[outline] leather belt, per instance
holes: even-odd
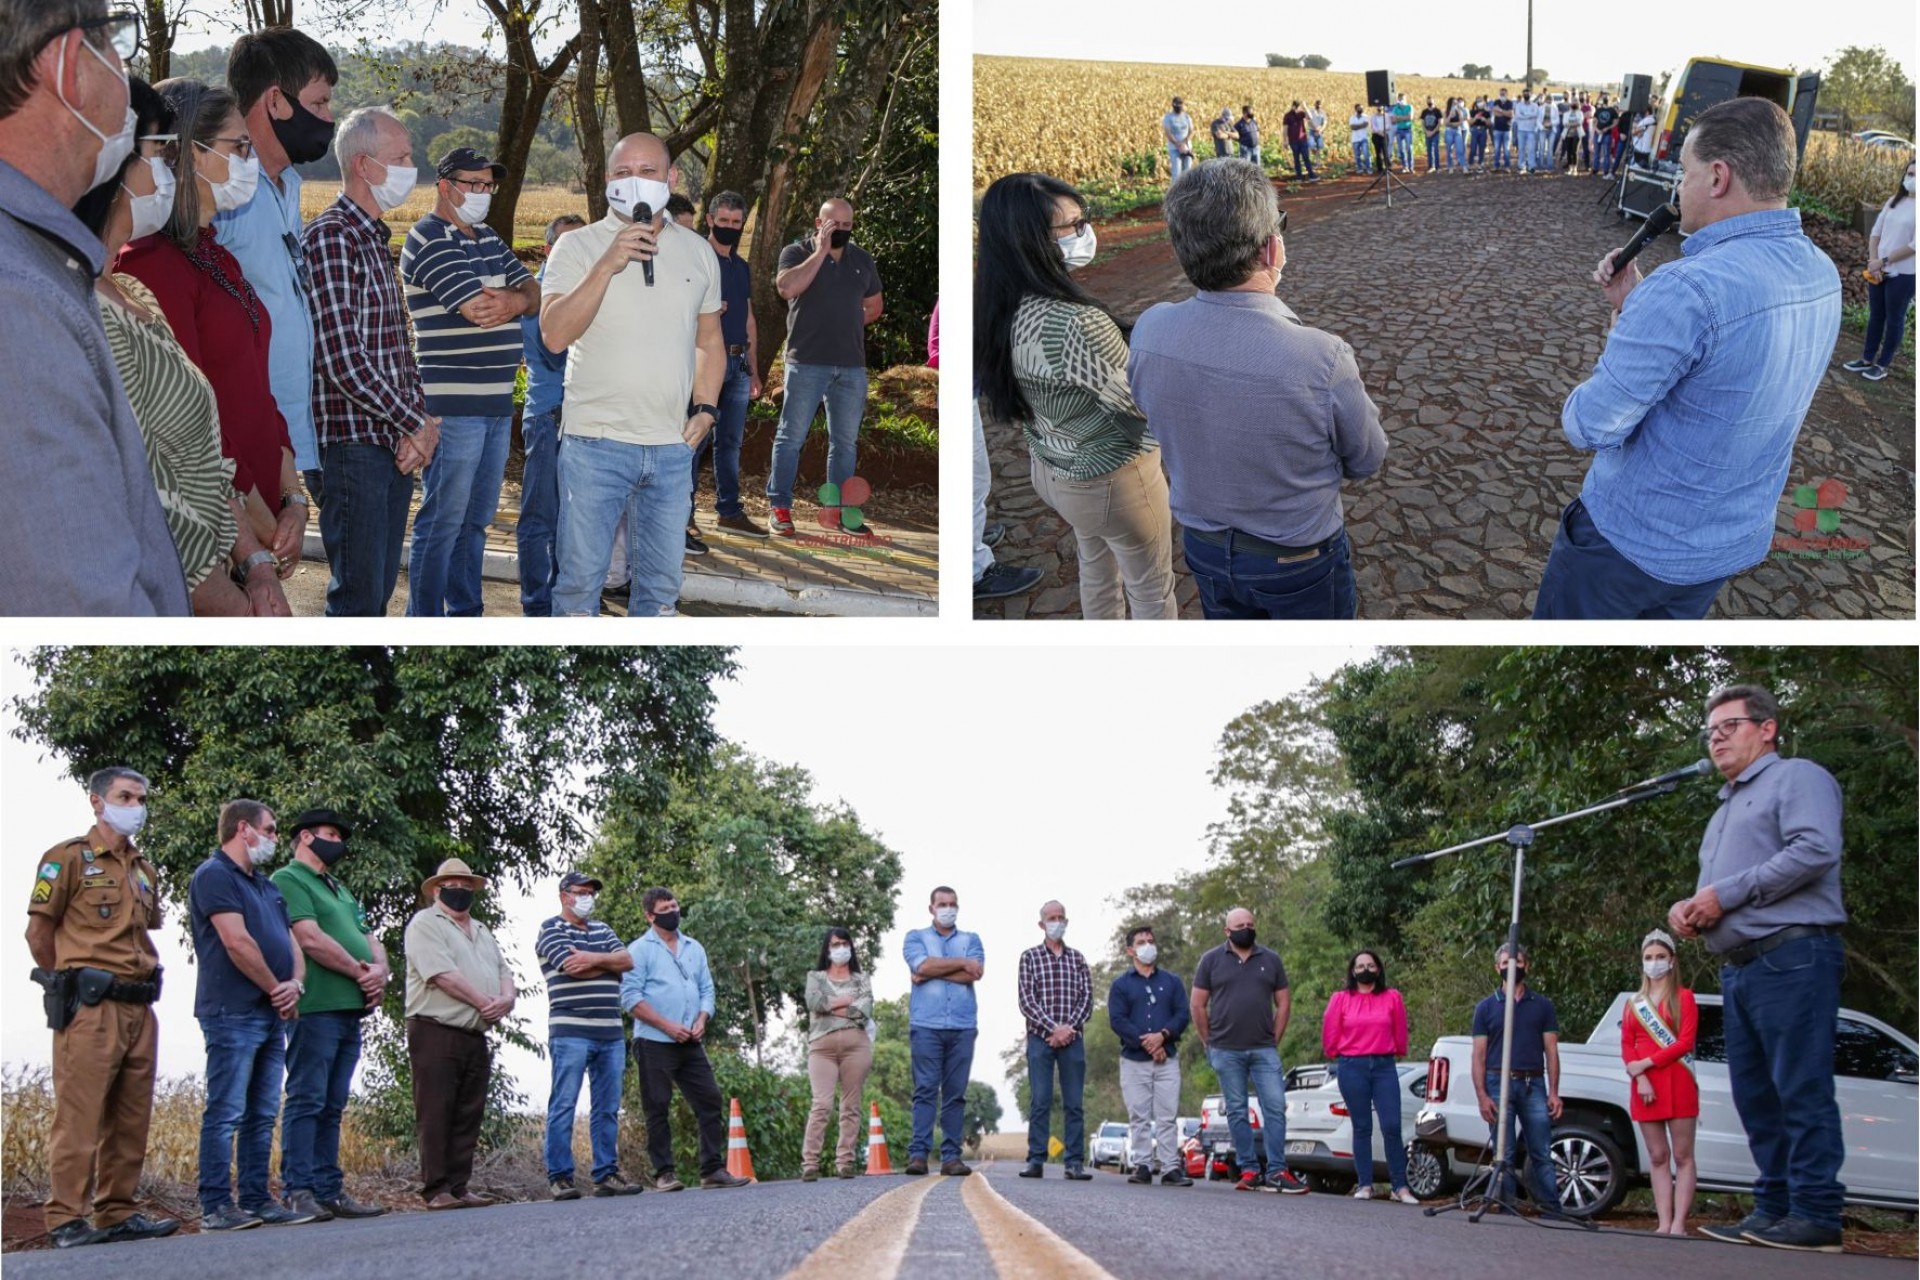
[[[1765,937],[1741,944],[1721,954],[1723,963],[1735,966],[1743,966],[1788,942],[1807,937],[1838,935],[1838,929],[1827,926],[1802,926],[1787,927]]]
[[[748,350],[747,346],[743,344],[735,345],[730,344],[726,348],[727,355],[734,356],[747,354]]]
[[[1326,552],[1337,534],[1331,536],[1319,544],[1309,547],[1284,546],[1237,530],[1213,531],[1189,528],[1184,531],[1199,540],[1215,546],[1228,547],[1233,551],[1271,558],[1282,563],[1299,562],[1314,558]]]

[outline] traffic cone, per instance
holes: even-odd
[[[731,1110],[728,1143],[727,1171],[734,1176],[750,1180],[755,1179],[751,1155],[749,1150],[739,1101],[735,1097],[731,1102]]]
[[[869,1176],[891,1174],[895,1172],[891,1165],[878,1104],[874,1102],[871,1106],[870,1128],[865,1172]]]

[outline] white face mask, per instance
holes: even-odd
[[[403,167],[396,165],[385,165],[386,174],[382,181],[371,186],[371,193],[383,214],[404,204],[417,184],[418,172],[417,167]]]
[[[606,191],[609,205],[621,216],[631,220],[636,206],[645,203],[654,217],[660,217],[671,194],[669,184],[658,180],[639,177],[627,177],[609,181]]]
[[[103,821],[113,830],[124,837],[132,837],[143,827],[147,816],[147,808],[143,805],[121,806],[103,803],[101,815]]]
[[[90,43],[83,38],[81,44],[99,61],[121,79],[128,95],[123,127],[113,135],[106,135],[68,102],[59,87],[64,80],[64,62],[65,44],[63,39],[57,59],[56,93],[63,106],[90,132],[101,139],[102,147],[96,158],[94,174],[88,189],[105,182],[119,172],[121,166],[134,149],[137,117],[131,103],[125,70],[114,70],[113,65]]]
[[[591,919],[597,902],[594,894],[578,895],[575,899],[573,910],[575,914],[584,919]]]
[[[1663,978],[1670,972],[1672,966],[1670,960],[1664,959],[1656,959],[1643,962],[1643,971],[1648,978],[1656,980]]]
[[[248,853],[255,866],[263,865],[273,860],[277,847],[277,841],[273,839],[264,837],[248,845]]]
[[[454,211],[459,220],[470,226],[484,222],[490,209],[491,193],[475,193],[469,192],[463,194],[462,199],[454,205]]]
[[[1139,963],[1151,966],[1157,961],[1157,946],[1152,943],[1139,944],[1135,949],[1135,956]]]
[[[936,924],[943,928],[952,928],[957,920],[957,907],[943,907],[935,910],[933,914]]]
[[[829,949],[828,956],[832,964],[839,965],[849,964],[852,954],[851,949],[843,946],[838,946]]]
[[[129,240],[136,240],[159,230],[166,222],[172,210],[176,184],[175,176],[162,157],[146,157],[156,189],[151,195],[136,194],[122,184],[129,196],[132,225],[129,235]]]
[[[1056,243],[1069,270],[1080,268],[1090,263],[1097,253],[1097,237],[1092,226],[1088,225],[1084,230],[1069,236],[1056,238]]]
[[[226,212],[243,207],[251,200],[257,185],[259,170],[258,158],[253,156],[243,157],[229,155],[225,157],[227,165],[227,176],[221,183],[209,180],[216,212]],[[212,153],[213,149],[196,141],[195,146]]]
[[[1044,922],[1044,931],[1048,940],[1057,942],[1063,938],[1067,925],[1065,921],[1056,920]]]

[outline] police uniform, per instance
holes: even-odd
[[[91,833],[53,847],[42,856],[30,895],[29,913],[53,922],[56,969],[97,968],[118,979],[106,998],[91,1006],[79,1004],[69,1025],[54,1034],[52,1074],[56,1105],[49,1145],[50,1192],[45,1211],[49,1230],[88,1216],[90,1188],[95,1228],[111,1228],[133,1215],[146,1150],[156,1069],[157,1023],[150,1003],[135,999],[127,987],[154,982],[158,956],[148,932],[163,923],[154,866],[130,843],[119,853],[98,844]]]

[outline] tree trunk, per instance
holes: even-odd
[[[173,42],[175,21],[168,13],[166,0],[144,0],[143,33],[147,65],[147,80],[149,84],[156,84],[170,77],[170,59]]]
[[[822,96],[809,137],[809,158],[800,194],[792,204],[785,231],[787,236],[802,234],[812,223],[814,213],[825,200],[838,197],[852,201],[858,212],[861,178],[870,166],[867,146],[876,114],[888,98],[889,85],[908,47],[923,36],[926,22],[937,20],[937,12],[927,8],[898,16],[888,23],[868,22],[853,29],[840,56],[841,70],[831,89]]]
[[[496,156],[492,157],[506,168],[493,200],[489,223],[511,243],[518,199],[522,189],[526,162],[548,98],[567,71],[582,41],[578,30],[545,66],[539,63],[532,34],[540,16],[536,5],[498,0],[482,0],[502,31],[507,50]]]
[[[633,0],[604,0],[603,17],[604,37],[617,123],[622,136],[638,132],[653,132],[647,100],[645,75],[641,64]]]
[[[597,221],[606,214],[606,155],[603,123],[600,109],[598,75],[602,41],[601,10],[596,0],[579,0],[581,42],[576,71],[574,108],[582,163],[582,177],[591,219]]]

